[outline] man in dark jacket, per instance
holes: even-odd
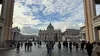
[[[87,50],[88,56],[91,56],[92,52],[93,46],[89,41],[86,45],[86,48],[85,49]]]

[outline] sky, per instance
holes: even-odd
[[[70,28],[71,29],[80,29],[80,27],[84,26],[84,11],[83,0],[15,0],[14,9],[13,23],[13,27],[19,27],[21,31],[22,34],[31,34],[29,35],[35,34],[37,35],[39,30],[42,29],[42,30],[46,30],[46,29],[50,22],[51,24],[52,22],[52,26],[53,25],[55,29],[61,29],[62,32],[66,31],[65,30]],[[99,8],[100,10],[100,5],[96,5],[97,10],[97,14],[100,14]]]

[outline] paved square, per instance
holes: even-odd
[[[19,53],[16,52],[16,49],[8,50],[6,50],[0,51],[0,56],[87,56],[87,53],[85,52],[79,51],[77,52],[73,46],[73,49],[71,53],[70,51],[63,48],[60,50],[59,51],[56,44],[54,48],[54,49],[51,54],[47,54],[46,49],[46,47],[44,43],[41,47],[38,47],[33,45],[32,50],[30,51],[25,51],[23,46],[23,49],[22,47]]]

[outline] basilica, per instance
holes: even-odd
[[[47,29],[45,30],[39,30],[39,33],[38,33],[40,41],[62,41],[61,29],[60,31],[60,28],[59,30],[55,30],[51,23],[47,26]]]

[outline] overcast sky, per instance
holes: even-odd
[[[46,29],[46,28],[49,24],[51,22],[55,29],[61,29],[62,31],[62,32],[69,28],[74,29],[78,29],[82,26],[84,25],[84,13],[83,0],[15,0],[14,12],[13,27],[14,27],[18,26],[21,30],[21,33],[26,34],[38,34],[38,30],[40,29],[44,29],[42,30]],[[100,11],[97,9],[100,9],[100,5],[98,5],[96,6],[97,10],[97,14],[100,14]]]

